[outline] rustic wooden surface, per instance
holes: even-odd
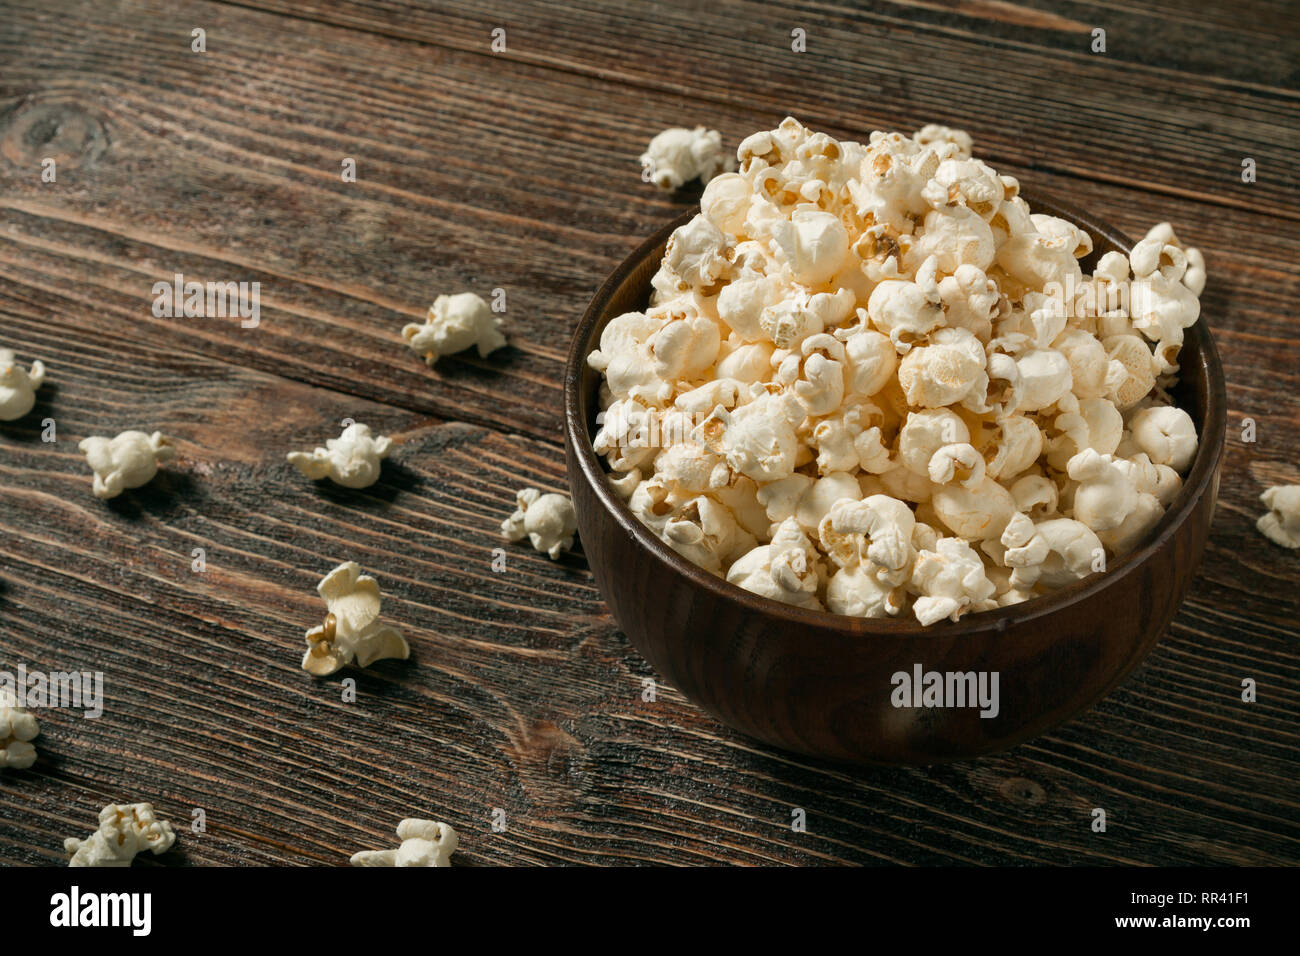
[[[51,366],[34,415],[0,427],[0,669],[103,670],[108,703],[101,720],[42,710],[39,762],[29,772],[0,771],[0,864],[58,864],[64,837],[87,833],[105,801],[147,799],[182,829],[177,848],[151,864],[342,864],[354,850],[390,847],[395,822],[410,814],[450,821],[462,833],[459,864],[1294,863],[1300,861],[1298,556],[1268,543],[1252,528],[1263,486],[1300,479],[1300,274],[1296,10],[1284,0],[1185,5],[920,0],[706,5],[340,2],[22,2],[0,1],[0,343]],[[850,770],[770,751],[713,723],[667,686],[651,704],[640,697],[649,669],[616,630],[580,552],[555,563],[516,545],[499,575],[490,564],[517,486],[562,487],[560,366],[572,327],[595,286],[637,241],[693,201],[641,184],[635,156],[664,125],[710,123],[731,143],[789,113],[839,136],[945,121],[968,128],[991,163],[1134,234],[1165,218],[1205,252],[1211,279],[1202,303],[1227,367],[1231,427],[1219,511],[1196,591],[1151,659],[1115,695],[1054,733],[999,756],[931,769]],[[314,583],[341,559],[356,559],[382,581],[388,618],[408,634],[414,658],[355,672],[360,700],[345,704],[339,680],[314,681],[298,668],[303,631],[322,615]],[[456,356],[429,371],[397,338],[438,292],[507,289],[510,347],[486,361]],[[92,497],[77,440],[133,426],[174,435],[183,455],[156,484],[106,505]],[[344,416],[368,422],[401,442],[380,484],[359,493],[314,486],[288,468],[282,454],[334,434]],[[178,271],[197,281],[261,281],[262,323],[153,317],[151,284]],[[41,159],[57,158],[57,183],[41,183]],[[58,443],[40,441],[41,419],[56,419]],[[342,158],[356,158],[358,182],[340,181]],[[1242,158],[1257,160],[1258,182],[1241,182]],[[193,808],[206,811],[207,833],[188,831]],[[1246,677],[1259,682],[1258,702],[1239,700]],[[1090,831],[1093,807],[1108,812],[1107,832]],[[1096,27],[1107,30],[1107,53],[1088,50]],[[206,30],[207,53],[190,52],[193,28]],[[807,31],[807,53],[790,51],[793,28]],[[490,52],[493,28],[506,28],[507,51]],[[792,809],[807,811],[807,833],[791,832]],[[1245,418],[1257,422],[1258,442],[1240,441]],[[197,547],[207,550],[207,572],[190,570]]]

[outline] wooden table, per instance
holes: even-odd
[[[1295,6],[1282,0],[1203,4],[918,2],[674,5],[599,2],[462,4],[8,0],[0,5],[0,342],[51,367],[34,415],[0,427],[0,669],[102,670],[107,708],[99,720],[46,709],[35,768],[0,772],[0,863],[59,864],[63,838],[88,833],[106,801],[150,800],[182,833],[161,864],[342,864],[354,850],[391,847],[396,821],[411,814],[449,821],[461,832],[460,864],[1139,864],[1300,862],[1298,557],[1253,530],[1264,486],[1300,480],[1300,269]],[[968,128],[990,163],[1137,234],[1166,218],[1206,254],[1211,278],[1202,303],[1227,367],[1231,431],[1214,534],[1194,594],[1148,663],[1114,695],[1056,732],[1000,756],[928,769],[851,770],[768,750],[716,724],[669,687],[643,702],[642,679],[653,673],[617,630],[579,552],[560,561],[511,545],[504,574],[490,566],[517,487],[563,488],[560,367],[577,315],[620,257],[699,195],[666,196],[640,181],[636,156],[663,126],[709,123],[731,143],[790,114],[840,137],[941,122]],[[413,659],[354,672],[359,699],[298,669],[304,630],[322,617],[317,579],[348,558],[380,578],[388,617],[411,638]],[[427,369],[398,337],[440,292],[506,290],[509,348],[484,361],[466,353]],[[174,435],[182,455],[154,485],[106,505],[92,497],[79,439],[135,427]],[[284,453],[335,435],[346,416],[393,435],[400,444],[380,483],[360,493],[315,486],[285,464]],[[155,317],[151,287],[179,273],[192,280],[261,282],[261,320]],[[1241,701],[1242,679],[1258,682],[1258,701]],[[43,419],[57,422],[57,444],[40,440]],[[1107,831],[1092,832],[1093,808],[1107,810]],[[56,182],[42,182],[42,159],[55,158]],[[1243,158],[1255,160],[1258,181],[1242,182]],[[195,808],[205,811],[206,833],[189,831]],[[791,831],[794,809],[806,811],[807,832]]]

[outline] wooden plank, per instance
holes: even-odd
[[[585,0],[540,5],[522,1],[476,8],[452,3],[251,1],[245,5],[285,12],[304,19],[363,28],[374,33],[630,83],[657,94],[680,93],[712,101],[714,108],[762,105],[779,116],[789,112],[828,129],[844,127],[860,136],[875,128],[911,130],[931,121],[969,128],[981,142],[990,161],[1025,165],[1300,218],[1296,177],[1287,156],[1294,150],[1297,107],[1293,65],[1300,50],[1293,11],[1282,20],[1283,32],[1264,45],[1257,36],[1214,28],[1212,44],[1205,43],[1206,29],[1162,19],[1157,33],[1150,18],[1104,9],[1120,34],[1104,56],[1090,53],[1086,17],[1058,18],[1053,29],[985,15],[1014,8],[1011,4],[968,3],[958,16],[940,14],[942,29],[918,16],[925,7],[894,4],[821,4],[811,10],[786,4],[740,3],[701,8],[693,4],[614,4]],[[1207,75],[1207,63],[1226,61],[1254,79],[1249,90],[1234,76],[1223,81]],[[1268,173],[1253,184],[1241,183],[1241,160],[1249,155]],[[507,29],[507,51],[490,53],[491,31]],[[791,30],[807,33],[807,53],[792,53]]]
[[[108,799],[150,799],[182,829],[200,806],[210,826],[154,864],[336,864],[356,850],[386,847],[401,816],[427,812],[462,830],[460,861],[473,864],[1294,863],[1300,859],[1295,559],[1253,531],[1262,486],[1300,479],[1300,354],[1291,307],[1300,282],[1290,187],[1275,179],[1249,201],[1210,192],[1202,165],[1182,190],[1155,148],[1130,155],[1134,173],[1117,184],[1108,155],[1082,174],[1062,166],[1060,143],[1040,159],[1023,152],[1009,106],[982,131],[1007,171],[1137,233],[1164,217],[1206,252],[1211,278],[1203,303],[1227,366],[1232,423],[1214,536],[1194,594],[1149,662],[1113,696],[1054,734],[993,758],[936,768],[856,771],[769,751],[718,726],[669,687],[643,702],[641,680],[654,674],[617,631],[578,552],[558,563],[511,545],[504,575],[489,566],[514,489],[525,483],[561,489],[559,367],[577,312],[621,254],[687,202],[639,184],[634,156],[660,126],[706,117],[731,141],[781,118],[784,96],[837,135],[914,117],[900,86],[868,109],[785,64],[741,94],[757,67],[714,13],[692,33],[673,9],[663,24],[635,25],[667,76],[695,55],[700,83],[655,78],[645,55],[627,56],[625,11],[613,7],[509,8],[510,55],[486,55],[486,19],[389,8],[390,37],[353,6],[333,6],[340,27],[211,4],[101,6],[61,1],[41,8],[5,7],[0,42],[0,342],[51,364],[51,382],[32,418],[0,426],[0,666],[104,670],[109,709],[100,721],[44,710],[37,768],[0,774],[0,864],[59,863],[63,837],[84,834]],[[361,700],[344,704],[338,680],[314,682],[298,668],[303,631],[321,616],[313,585],[335,562],[352,557],[381,579],[389,618],[411,638],[414,658],[356,673]],[[513,349],[488,361],[458,357],[429,372],[394,336],[439,290],[508,288]],[[160,428],[176,436],[183,455],[154,486],[107,505],[93,499],[76,439],[127,427]],[[306,483],[283,462],[284,451],[331,436],[346,415],[393,433],[401,443],[379,486],[357,494]],[[825,14],[836,57],[828,75],[873,82],[849,57],[853,30],[908,48],[970,53],[969,18],[998,21],[991,6],[968,7],[953,20],[892,8],[860,28]],[[179,271],[193,278],[263,281],[263,326],[152,316],[151,282]],[[1239,131],[1275,123],[1284,102],[1214,80]],[[1119,110],[1134,137],[1165,86]],[[920,110],[960,89],[948,75],[916,101]],[[38,181],[44,151],[61,156],[58,185]],[[208,58],[187,52],[192,26],[209,28]],[[1056,27],[1002,39],[1047,48]],[[360,182],[338,181],[341,156],[359,157]],[[1241,678],[1259,681],[1260,701],[1240,703]],[[1107,808],[1109,832],[1091,833],[1091,808]],[[40,442],[42,418],[57,420],[59,443]],[[1257,420],[1259,442],[1238,441],[1244,418]],[[808,833],[789,830],[794,807],[808,811]],[[208,571],[191,572],[192,548],[206,548]],[[507,832],[490,830],[495,807],[507,811]],[[1204,161],[1205,141],[1177,145]],[[1038,64],[1015,83],[1041,82]]]

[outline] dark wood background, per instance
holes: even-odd
[[[9,0],[0,4],[0,343],[51,366],[36,412],[0,429],[0,669],[104,670],[108,710],[99,721],[44,710],[35,768],[0,772],[0,864],[59,864],[64,837],[85,835],[108,800],[150,800],[182,833],[162,864],[342,864],[353,851],[393,846],[396,821],[411,814],[449,821],[461,832],[460,864],[1151,864],[1264,864],[1300,862],[1298,555],[1270,544],[1252,528],[1264,486],[1300,480],[1300,386],[1297,13],[1287,0],[1199,4],[945,2],[644,4],[599,2],[462,4]],[[640,699],[649,669],[618,632],[579,552],[560,561],[511,545],[505,574],[489,567],[517,487],[563,488],[560,369],[571,331],[591,292],[629,249],[699,195],[666,196],[640,181],[636,156],[661,127],[707,123],[731,145],[790,114],[841,137],[942,122],[967,128],[995,167],[1138,234],[1164,218],[1204,251],[1211,277],[1202,303],[1227,367],[1231,430],[1213,539],[1193,595],[1148,663],[1114,695],[1056,732],[1000,756],[929,769],[850,770],[768,750],[717,725],[669,688]],[[343,559],[356,559],[383,584],[388,618],[409,636],[414,658],[358,672],[359,702],[298,669],[304,630],[322,617],[315,582]],[[509,347],[485,361],[457,355],[429,371],[398,337],[439,292],[507,290]],[[93,498],[78,439],[132,427],[168,432],[184,455],[154,485],[107,505]],[[314,486],[284,464],[284,453],[334,435],[345,416],[392,434],[400,443],[381,483],[360,493]],[[178,272],[198,281],[261,281],[263,323],[153,317],[151,284]],[[40,442],[39,422],[57,420],[59,443]],[[57,184],[41,183],[40,161],[57,158]],[[188,832],[193,807],[206,811],[207,833]],[[1259,701],[1241,703],[1242,679],[1258,681]],[[1106,29],[1107,53],[1090,52],[1093,28]],[[506,28],[507,52],[490,52],[493,28]],[[358,182],[341,182],[343,158],[356,158]],[[1241,182],[1242,158],[1257,161],[1258,182]],[[1108,811],[1107,832],[1090,831],[1094,807]],[[190,52],[193,28],[206,30],[207,53]],[[807,53],[790,51],[793,28],[807,31]],[[807,833],[791,832],[792,809],[807,811]],[[209,570],[191,572],[191,549],[202,547]],[[1258,442],[1239,441],[1245,418],[1257,422]],[[505,809],[507,831],[491,832],[492,809]]]

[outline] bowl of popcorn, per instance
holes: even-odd
[[[969,135],[931,126],[912,136],[875,132],[866,143],[839,141],[789,119],[740,143],[737,170],[712,176],[694,210],[649,239],[602,286],[576,331],[566,370],[566,430],[569,476],[581,536],[595,579],[625,634],[666,681],[731,727],[784,749],[864,763],[932,763],[1005,749],[1061,723],[1096,702],[1135,668],[1163,634],[1189,587],[1204,548],[1215,503],[1226,422],[1224,376],[1197,299],[1205,283],[1204,259],[1163,223],[1138,242],[1054,200],[1022,193],[1018,182],[973,157]]]

